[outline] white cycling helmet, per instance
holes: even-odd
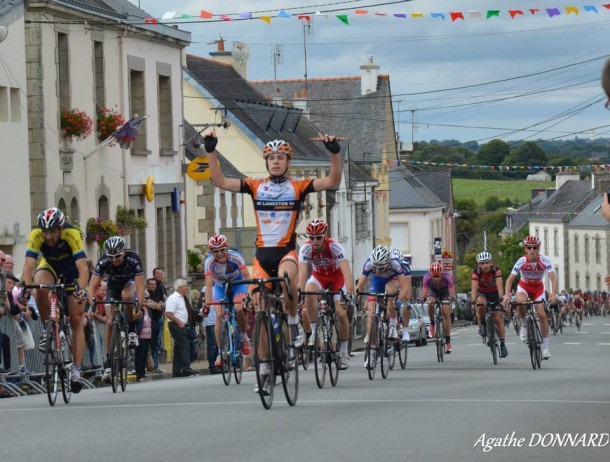
[[[390,249],[386,246],[377,246],[373,251],[371,255],[373,266],[378,267],[382,267],[387,266],[390,260],[391,255],[390,254]]]
[[[479,253],[476,258],[477,263],[480,263],[489,262],[492,260],[492,256],[489,252],[485,251]]]

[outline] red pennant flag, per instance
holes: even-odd
[[[297,15],[297,19],[300,20],[302,20],[311,21],[311,16],[309,15]]]
[[[518,15],[524,15],[523,11],[521,10],[509,10],[509,15],[510,13],[511,18],[513,18]]]
[[[604,8],[606,8],[606,9],[610,10],[610,4],[603,4]]]
[[[455,20],[460,19],[464,20],[464,17],[462,12],[450,12],[450,16],[452,20],[452,22],[457,21]]]
[[[528,11],[530,11],[532,15],[534,15],[541,10],[537,9],[531,9]]]
[[[213,16],[213,14],[204,10],[201,10],[200,15],[201,18],[206,19],[211,19]]]
[[[145,24],[152,24],[157,25],[157,19],[153,18],[145,18]]]
[[[232,21],[232,18],[226,15],[220,15],[220,19],[224,20],[225,21]]]
[[[359,9],[355,10],[354,14],[359,15],[363,15],[368,14],[368,10],[362,9]]]

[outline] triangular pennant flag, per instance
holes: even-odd
[[[302,20],[311,21],[311,16],[309,15],[298,15],[297,18],[298,20]]]
[[[492,17],[499,17],[500,13],[500,11],[498,10],[488,10],[487,13],[487,19],[491,18]]]
[[[572,13],[576,15],[579,15],[579,11],[578,7],[574,6],[566,6],[565,9],[567,15],[568,13],[568,15]]]
[[[157,25],[158,23],[157,19],[155,18],[145,18],[145,24],[152,24]]]
[[[204,10],[201,10],[200,15],[201,18],[206,19],[211,19],[213,16],[213,14]]]
[[[280,10],[280,11],[277,16],[280,17],[286,18],[290,18],[292,16],[289,13],[284,10]]]
[[[552,17],[561,15],[561,13],[558,8],[547,8],[546,11],[549,17]]]
[[[481,11],[477,10],[470,10],[469,13],[468,12],[470,18],[481,18],[482,16],[482,15]]]
[[[266,16],[260,16],[260,19],[265,22],[269,24],[271,24],[271,20],[272,20],[271,16],[270,16],[264,15]]]
[[[349,22],[348,15],[336,15],[337,18],[344,23],[344,24],[349,25]]]
[[[610,10],[610,4],[603,4],[602,6],[607,9]]]
[[[441,13],[431,13],[431,17],[434,18],[439,18],[444,21],[445,19],[445,14]]]
[[[241,19],[252,19],[252,13],[239,13],[238,16]]]
[[[406,18],[407,16],[406,14],[402,13],[397,13],[393,14],[394,17],[401,18]]]
[[[177,11],[169,11],[165,13],[164,13],[161,19],[163,20],[172,19],[176,17]]]
[[[534,15],[540,11],[539,9],[531,9],[529,10],[532,15]]]
[[[584,5],[583,7],[585,11],[595,12],[597,15],[598,11],[596,7],[597,6],[592,5]]]
[[[464,16],[462,12],[450,12],[450,16],[452,20],[452,22],[454,22],[459,19],[464,20]]]
[[[362,9],[359,9],[355,10],[354,14],[359,15],[364,15],[368,14],[368,10]]]
[[[230,16],[226,15],[220,15],[220,19],[222,19],[224,21],[232,21],[232,18]]]
[[[511,18],[515,18],[518,15],[524,15],[523,11],[521,10],[509,10],[509,15],[510,13]]]
[[[186,13],[184,13],[179,17],[182,19],[190,19],[194,18],[194,16]]]
[[[375,12],[375,15],[380,16],[387,16],[387,13],[381,12]]]
[[[423,18],[424,16],[425,15],[421,12],[413,12],[412,14],[411,12],[411,17],[414,18]]]
[[[318,16],[327,16],[325,17],[329,16],[325,13],[321,13],[320,11],[316,11],[315,15]]]

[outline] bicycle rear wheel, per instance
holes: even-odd
[[[298,394],[298,364],[290,334],[290,328],[285,318],[282,318],[280,327],[281,327],[280,335],[279,350],[281,365],[281,375],[284,392],[287,401],[290,406],[296,405]]]
[[[317,387],[321,389],[324,387],[328,364],[326,360],[327,348],[326,337],[327,339],[327,319],[325,314],[319,316],[316,331],[314,337],[313,355],[314,363],[314,369]]]
[[[486,325],[488,342],[487,345],[490,348],[494,365],[497,365],[498,359],[498,348],[496,330],[494,319],[491,315],[486,315]]]
[[[334,318],[331,316],[329,320],[329,325],[327,341],[327,352],[328,350],[327,358],[330,381],[333,388],[337,385],[339,373],[338,363],[340,344],[337,325]]]
[[[374,380],[377,361],[377,349],[376,344],[378,340],[377,336],[378,326],[379,319],[375,316],[374,316],[371,322],[371,327],[368,344],[366,345],[365,354],[365,362],[368,374],[369,379]]]
[[[221,328],[221,339],[220,346],[221,368],[222,376],[224,383],[228,386],[231,380],[231,364],[230,341],[230,331],[229,326],[227,322],[223,322]]]
[[[527,323],[527,339],[531,362],[533,368],[535,371],[538,367],[538,346],[537,344],[534,323],[533,319],[529,319]]]
[[[258,394],[265,409],[270,409],[272,405],[274,393],[275,377],[274,362],[270,360],[272,352],[272,343],[271,335],[272,329],[269,314],[265,311],[259,311],[256,317],[254,332],[254,348],[253,361],[255,365],[258,390]],[[267,369],[264,374],[260,371],[263,364],[267,365]],[[265,355],[262,354],[265,350]]]
[[[56,402],[60,380],[59,375],[59,367],[56,348],[55,323],[54,321],[48,321],[46,328],[46,342],[47,340],[45,351],[45,378],[48,401],[51,406],[54,406]]]
[[[439,363],[444,361],[444,348],[445,344],[444,329],[444,322],[442,316],[439,316],[435,322],[435,335],[437,356],[437,360]]]

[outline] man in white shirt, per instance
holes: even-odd
[[[173,377],[185,377],[197,375],[196,371],[190,368],[190,345],[187,333],[190,328],[189,317],[190,302],[186,300],[188,292],[188,285],[185,279],[177,279],[174,283],[175,292],[167,298],[165,314],[168,319],[169,330],[174,342],[173,363]]]

